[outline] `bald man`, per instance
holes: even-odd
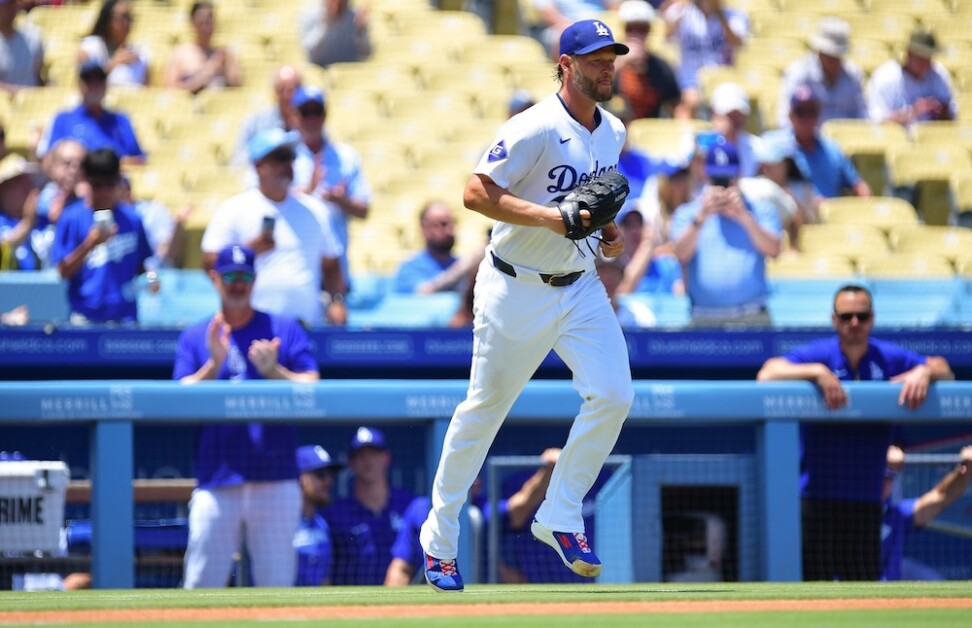
[[[248,164],[247,144],[258,132],[271,128],[281,128],[288,131],[295,128],[295,112],[291,103],[294,92],[302,83],[302,77],[300,72],[295,66],[283,65],[274,72],[273,79],[273,87],[276,101],[276,105],[261,112],[255,113],[244,122],[234,154],[233,163],[239,166]]]

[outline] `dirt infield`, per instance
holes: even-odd
[[[478,617],[597,614],[608,615],[678,613],[724,613],[741,612],[887,610],[892,609],[972,609],[972,598],[915,598],[911,599],[777,600],[618,602],[461,604],[434,604],[357,606],[329,606],[123,609],[43,611],[0,611],[0,624],[94,623],[99,624],[119,622],[216,621],[248,620],[253,621],[364,619],[473,616]]]

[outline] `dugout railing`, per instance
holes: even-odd
[[[132,588],[134,584],[133,477],[133,426],[141,422],[190,425],[201,422],[275,420],[345,425],[366,420],[375,425],[411,424],[425,430],[424,465],[431,479],[453,408],[464,398],[467,381],[333,380],[310,384],[267,382],[208,382],[187,386],[172,381],[83,381],[0,382],[0,430],[8,434],[20,424],[56,428],[60,425],[86,425],[89,430],[92,535],[91,570],[95,588]],[[798,424],[803,421],[856,421],[942,424],[950,428],[972,426],[972,384],[964,382],[935,383],[922,407],[913,412],[897,404],[898,385],[871,382],[847,383],[849,405],[837,411],[827,410],[813,385],[803,382],[758,383],[745,381],[636,381],[636,397],[625,429],[648,425],[683,426],[691,438],[704,433],[707,426],[746,426],[754,431],[754,464],[759,563],[754,574],[756,580],[793,581],[800,580],[799,449]],[[532,381],[511,409],[507,424],[569,425],[581,402],[568,381]],[[471,550],[467,533],[460,549],[460,561],[468,564]]]

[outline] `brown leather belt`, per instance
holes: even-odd
[[[555,275],[543,273],[537,273],[543,282],[553,287],[563,287],[571,285],[579,279],[584,271],[575,271],[575,272],[559,275]],[[514,267],[491,252],[493,264],[496,269],[512,277],[517,277],[517,273]]]

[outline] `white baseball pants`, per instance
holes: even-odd
[[[470,383],[466,399],[458,405],[448,428],[432,491],[432,511],[421,529],[420,540],[425,552],[439,559],[454,559],[458,552],[459,514],[470,487],[481,469],[489,449],[510,408],[552,348],[572,371],[574,388],[583,400],[551,478],[545,499],[535,518],[553,531],[583,532],[582,502],[614,446],[634,398],[626,342],[602,283],[591,270],[567,287],[552,287],[532,278],[514,278],[494,269],[488,255],[478,270],[475,291],[474,341]]]
[[[296,578],[297,556],[292,544],[300,521],[301,498],[298,482],[294,480],[272,482],[251,482],[240,485],[211,489],[197,489],[193,491],[189,506],[189,539],[184,561],[184,589],[226,587],[231,573],[234,553],[238,551],[245,534],[254,585],[264,587],[292,587]]]

